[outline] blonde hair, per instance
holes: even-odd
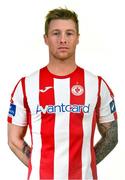
[[[66,8],[55,8],[57,9],[50,10],[46,16],[45,27],[45,35],[49,35],[48,34],[49,25],[52,20],[59,19],[63,19],[67,20],[69,19],[73,20],[76,26],[77,33],[79,34],[79,23],[77,14],[73,11],[70,10]]]

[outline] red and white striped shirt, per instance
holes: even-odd
[[[47,67],[43,68],[31,75],[20,80],[16,86],[12,94],[10,108],[8,118],[8,122],[20,126],[29,126],[31,133],[32,151],[29,167],[28,180],[34,180],[50,179],[53,180],[66,180],[77,179],[88,180],[97,179],[96,164],[96,160],[93,143],[95,127],[97,122],[101,123],[113,121],[117,119],[117,116],[112,92],[104,80],[100,77],[94,75],[77,66],[76,70],[72,73],[65,76],[58,76],[53,74],[48,71]]]

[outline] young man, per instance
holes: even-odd
[[[8,143],[11,149],[22,162],[29,168],[28,179],[32,180],[53,179],[64,180],[79,179],[88,180],[97,179],[96,165],[108,155],[117,143],[117,117],[113,93],[104,80],[100,77],[94,75],[76,65],[75,56],[76,45],[79,43],[79,27],[76,13],[69,10],[60,8],[50,11],[46,17],[44,38],[49,50],[49,64],[38,71],[27,77],[22,78],[17,84],[12,94],[10,108],[8,118]],[[99,142],[98,141],[94,148],[93,141],[95,128],[96,124],[102,137]],[[28,125],[31,133],[31,148],[24,140]]]

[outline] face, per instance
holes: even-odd
[[[77,33],[76,27],[74,21],[72,20],[63,20],[59,19],[57,20],[52,20],[50,23],[48,31],[48,35],[45,35],[44,38],[46,44],[48,45],[49,49],[50,57],[61,60],[65,60],[69,58],[75,58],[75,52],[76,46],[78,43],[79,39],[79,35]]]

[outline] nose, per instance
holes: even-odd
[[[62,34],[60,37],[60,43],[62,44],[66,44],[67,43],[67,39],[65,34]]]

